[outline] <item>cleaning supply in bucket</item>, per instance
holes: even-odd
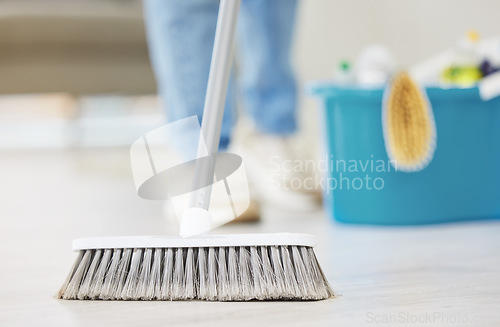
[[[387,82],[390,77],[394,72],[396,68],[396,60],[392,54],[386,46],[379,44],[375,44],[373,45],[369,45],[363,48],[357,58],[355,64],[356,78],[356,82],[361,85],[368,87],[374,87],[382,85]]]
[[[499,71],[500,71],[500,67],[493,64],[491,62],[489,59],[484,59],[481,63],[479,67],[480,70],[483,76],[485,77],[489,75],[493,74]]]
[[[457,40],[454,47],[432,56],[414,65],[409,69],[409,73],[415,81],[421,85],[431,86],[462,87],[471,87],[483,77],[495,72],[496,68],[500,67],[500,37],[491,37],[482,39],[477,32],[471,30]]]
[[[479,67],[475,66],[450,66],[443,71],[441,75],[441,79],[444,83],[448,83],[464,87],[468,87],[473,85],[479,81],[483,76],[483,74]]]
[[[355,76],[351,63],[347,60],[341,60],[338,64],[335,72],[333,77],[336,84],[341,85],[350,85],[354,83],[355,81]]]
[[[383,102],[382,117],[383,131],[386,150],[390,160],[397,170],[409,172],[422,170],[427,166],[432,159],[436,146],[436,132],[434,119],[430,103],[425,94],[410,77],[408,73],[403,71],[396,74],[386,89]]]
[[[409,69],[409,73],[415,81],[422,85],[430,85],[449,84],[449,75],[446,71],[454,68],[465,67],[477,67],[481,59],[479,36],[477,32],[471,30],[463,36],[458,39],[453,47],[442,52],[434,55],[414,65]]]
[[[479,50],[478,42],[480,38],[479,34],[473,30],[469,30],[464,38],[459,39],[457,48],[455,51],[455,56],[452,63],[442,71],[440,77],[442,82],[457,85],[464,87],[468,87],[473,85],[480,80],[483,76],[479,66],[481,58]]]
[[[195,179],[189,207],[184,213],[181,224],[180,237],[159,236],[91,238],[75,240],[72,248],[79,253],[77,259],[57,297],[63,299],[108,300],[190,300],[195,299],[221,301],[267,300],[319,300],[332,297],[333,293],[312,249],[315,244],[315,236],[303,234],[251,234],[229,235],[199,235],[209,232],[211,227],[211,217],[208,211],[227,88],[232,61],[232,46],[240,0],[222,0],[220,4],[202,122],[202,130],[206,146],[199,142],[198,152],[208,149],[208,160],[196,160],[194,173]]]

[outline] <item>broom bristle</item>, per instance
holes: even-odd
[[[80,250],[76,261],[66,281],[56,297],[61,299],[74,300],[188,300],[194,299],[216,301],[283,300],[320,300],[332,297],[333,293],[324,274],[319,265],[312,247],[304,246],[229,246],[227,247],[107,249]]]

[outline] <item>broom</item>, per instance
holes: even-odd
[[[311,235],[283,233],[273,234],[205,235],[210,229],[211,216],[208,211],[228,81],[232,62],[232,45],[240,0],[221,0],[203,115],[202,129],[211,160],[197,160],[195,164],[195,182],[190,199],[190,206],[183,215],[179,237],[154,236],[111,237],[78,239],[73,242],[73,250],[78,252],[77,258],[65,282],[56,297],[61,299],[98,300],[190,300],[194,299],[219,301],[278,300],[320,300],[332,297],[333,293],[314,253],[315,237]],[[203,152],[202,146],[200,141],[199,153]]]

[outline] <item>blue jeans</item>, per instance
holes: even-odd
[[[225,149],[229,143],[234,119],[234,94],[239,93],[244,107],[260,132],[282,135],[293,134],[296,130],[296,100],[297,94],[295,78],[290,61],[290,52],[297,4],[297,0],[243,0],[238,20],[237,45],[239,87],[235,87],[233,75],[230,82],[221,133],[220,148]],[[219,4],[218,0],[145,0],[144,4],[149,51],[159,91],[167,108],[167,115],[169,122],[195,115],[201,120],[208,77]]]

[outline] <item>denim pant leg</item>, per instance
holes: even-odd
[[[201,123],[204,101],[208,78],[219,4],[218,0],[144,0],[144,9],[149,50],[152,64],[155,74],[159,91],[167,109],[167,115],[168,121],[174,121],[190,116],[197,115]],[[231,83],[228,92],[224,117],[219,148],[224,149],[229,143],[233,122],[232,89]]]
[[[273,134],[286,135],[295,132],[297,128],[296,119],[296,104],[297,96],[296,83],[290,60],[291,45],[292,41],[297,4],[297,0],[243,0],[241,7],[238,32],[240,49],[241,75],[241,84],[243,96],[243,103],[260,131]]]

